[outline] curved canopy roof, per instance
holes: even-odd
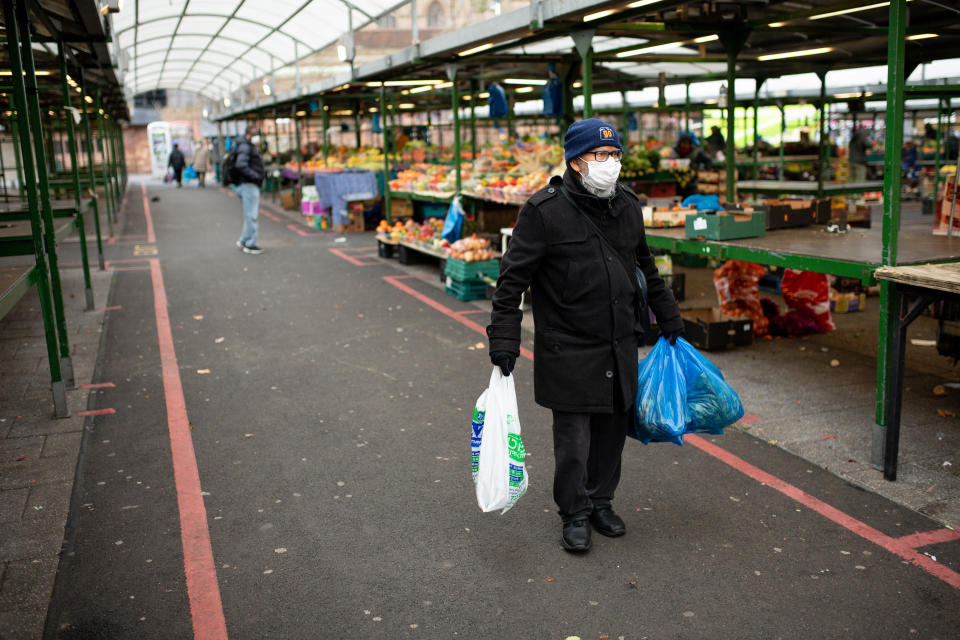
[[[134,94],[160,88],[189,90],[217,99],[258,78],[269,75],[272,70],[286,66],[315,51],[333,44],[345,34],[397,8],[399,0],[147,0],[134,0],[114,17],[114,33],[120,49],[129,55],[129,63],[125,69],[124,84]]]

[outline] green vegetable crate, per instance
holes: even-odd
[[[444,274],[456,280],[467,282],[471,282],[478,279],[479,276],[483,275],[495,278],[499,277],[499,261],[495,259],[491,260],[468,262],[453,258],[447,258]]]
[[[765,236],[766,227],[766,213],[761,211],[745,215],[719,214],[706,214],[702,212],[695,214],[690,214],[686,217],[685,228],[687,238],[695,238],[702,237],[708,240],[726,240],[757,237]]]
[[[446,293],[462,301],[469,301],[482,299],[486,298],[487,285],[485,281],[478,278],[467,281],[456,279],[447,275],[445,289]]]

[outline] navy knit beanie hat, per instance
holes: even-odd
[[[567,163],[584,153],[598,147],[605,146],[614,146],[622,151],[622,146],[619,134],[612,125],[597,118],[591,118],[574,122],[568,129],[564,138],[564,155]]]

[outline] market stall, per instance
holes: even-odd
[[[96,197],[83,194],[84,187],[91,195],[97,187],[102,187],[108,204],[108,221],[115,215],[125,178],[122,169],[122,145],[118,145],[119,131],[115,118],[126,115],[126,105],[110,65],[105,21],[99,20],[92,4],[57,10],[55,18],[45,9],[5,0],[2,15],[7,44],[4,55],[10,78],[2,96],[15,142],[19,190],[15,197],[7,193],[0,212],[4,222],[0,240],[0,254],[7,256],[32,256],[32,261],[5,266],[0,281],[0,313],[5,314],[33,285],[37,286],[43,319],[55,414],[60,418],[69,414],[65,389],[75,385],[60,279],[57,243],[76,229],[80,236],[87,309],[92,309],[93,302],[84,228],[84,214],[93,212],[100,245]],[[46,117],[64,120],[69,148],[69,182],[65,185],[74,197],[64,202],[53,199],[56,189],[63,186],[55,180],[57,164],[51,153],[51,120]],[[84,122],[89,180],[82,184],[73,120]],[[91,120],[95,120],[101,145],[100,176],[95,174]],[[60,29],[72,32],[84,29],[89,35],[83,42],[66,45],[59,40]],[[52,36],[57,45],[55,57],[45,47],[34,47],[34,37],[42,41]],[[76,111],[71,104],[71,86],[82,96]],[[47,77],[59,75],[59,84],[45,84]],[[80,78],[79,84],[68,74],[68,68]],[[91,77],[95,77],[96,89],[92,89]]]

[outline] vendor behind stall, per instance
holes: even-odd
[[[713,161],[700,147],[696,138],[689,132],[682,132],[676,145],[671,153],[671,157],[690,160],[690,168],[694,173],[692,179],[683,186],[678,185],[677,195],[684,198],[698,192],[698,183],[695,171],[702,169],[712,169]]]

